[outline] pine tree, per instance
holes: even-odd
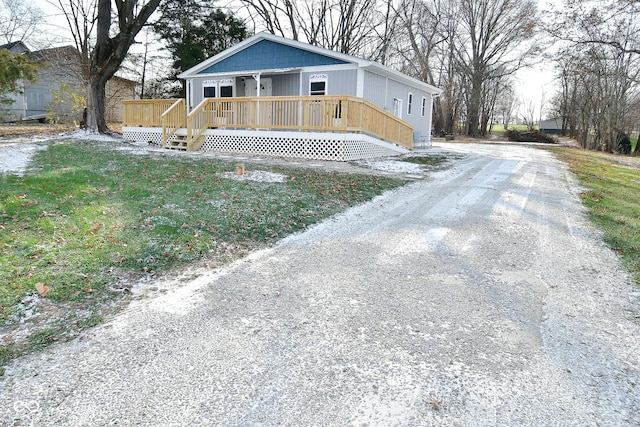
[[[248,37],[249,33],[244,22],[218,8],[211,8],[208,3],[200,0],[185,0],[183,1],[165,2],[160,6],[161,18],[154,25],[154,31],[165,43],[174,60],[172,73],[167,79],[177,81],[178,74],[223,51]],[[178,95],[184,97],[183,93]]]

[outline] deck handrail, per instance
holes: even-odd
[[[211,98],[205,98],[188,114],[186,119],[187,135],[187,141],[188,146],[194,143],[204,132],[208,128],[208,124],[202,121],[202,112],[208,104]],[[194,121],[195,123],[195,129],[194,126]]]
[[[283,130],[305,130],[331,132],[362,132],[409,148],[413,148],[413,127],[399,118],[364,99],[351,96],[307,96],[299,97],[271,96],[265,97],[216,98],[205,98],[187,117],[187,134],[190,141],[199,137],[208,128],[274,129]]]
[[[178,99],[165,111],[161,114],[162,132],[162,146],[164,147],[167,145],[168,141],[175,133],[178,129],[183,128],[186,124],[186,108],[185,99]]]
[[[131,117],[125,120],[125,126],[153,126],[148,123],[156,123],[161,126],[164,119],[167,133],[163,135],[163,144],[170,137],[169,132],[172,126],[187,127],[187,144],[193,144],[207,129],[214,128],[239,129],[267,129],[280,130],[364,133],[409,148],[413,148],[413,126],[389,112],[362,98],[351,96],[266,96],[264,97],[206,98],[187,115],[184,100],[147,100],[125,101],[125,118],[129,110],[137,113],[157,114],[157,117]],[[154,101],[165,107],[156,107],[152,110],[150,106]],[[178,124],[178,117],[186,117],[186,123]]]
[[[142,100],[123,100],[124,114],[123,126],[150,127],[158,127],[162,126],[161,119],[162,114],[180,99],[146,99]]]

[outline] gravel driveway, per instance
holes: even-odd
[[[18,360],[0,381],[0,424],[47,426],[491,426],[640,426],[640,295],[615,257],[587,221],[570,173],[547,152],[512,145],[440,144],[442,149],[466,154],[454,167],[386,194],[221,270],[207,273],[160,297],[133,302],[123,313],[79,339]]]

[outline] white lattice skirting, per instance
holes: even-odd
[[[200,150],[270,156],[339,161],[347,161],[404,154],[410,152],[405,148],[389,143],[367,135],[350,133],[295,132],[275,131],[222,130],[217,129],[205,131],[205,140]],[[160,144],[161,140],[161,128],[124,127],[123,132],[123,138],[133,141]]]
[[[123,138],[130,141],[141,142],[145,142],[156,145],[160,145],[162,141],[162,128],[142,127],[123,127],[122,130],[123,134]]]

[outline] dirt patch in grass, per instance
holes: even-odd
[[[8,123],[0,124],[0,140],[10,138],[22,137],[24,138],[38,136],[57,136],[63,133],[74,129],[74,125],[59,125],[34,122],[30,122],[26,123]]]
[[[54,137],[72,131],[77,128],[74,124],[62,124],[40,123],[36,121],[32,122],[0,123],[0,142],[3,140],[19,138],[46,137]],[[120,133],[122,132],[122,124],[118,123],[113,123],[108,126],[113,132]]]
[[[455,155],[431,154],[433,155],[409,156],[403,157],[402,160],[406,162],[413,163],[420,165],[432,167],[433,169],[437,169],[445,165],[453,159],[459,159],[465,157],[461,155]]]

